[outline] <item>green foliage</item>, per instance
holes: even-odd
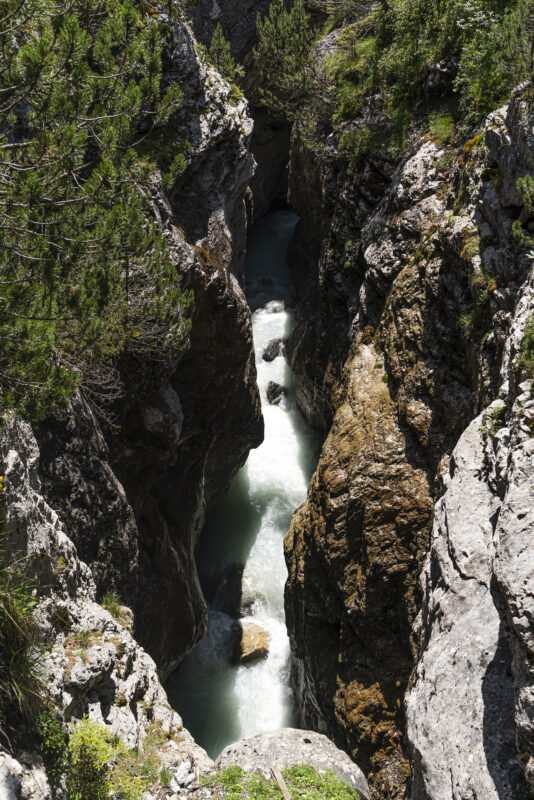
[[[113,364],[124,351],[158,358],[179,348],[187,334],[186,309],[189,299],[181,290],[162,237],[148,213],[148,183],[158,151],[167,136],[164,126],[182,101],[178,87],[161,88],[163,48],[170,29],[145,7],[130,0],[61,0],[52,6],[45,0],[0,0],[0,40],[3,68],[0,75],[0,225],[0,410],[15,408],[34,419],[43,416],[51,406],[65,401],[79,384],[96,406],[120,391],[113,381]],[[167,157],[173,171],[184,169],[182,145]]]
[[[94,633],[90,630],[83,630],[75,633],[73,637],[74,643],[78,646],[82,648],[87,648],[90,646],[92,639]]]
[[[480,432],[488,434],[493,437],[506,424],[506,405],[501,404],[494,407],[494,408],[486,413],[483,418],[483,423],[480,427]]]
[[[491,329],[492,322],[490,305],[492,292],[497,288],[495,278],[480,270],[473,279],[472,286],[475,296],[475,303],[472,311],[459,317],[458,324],[463,330],[466,337],[478,346],[484,343]],[[468,239],[461,256],[465,257],[465,249],[471,246],[478,248],[478,238]]]
[[[0,534],[0,737],[10,741],[23,740],[35,732],[44,701],[44,688],[39,675],[39,665],[41,653],[38,643],[38,632],[32,616],[36,601],[32,593],[35,587],[34,583],[27,574],[25,559],[15,560],[8,558],[4,541],[5,534]]]
[[[112,785],[111,774],[111,763],[114,753],[114,749],[110,742],[104,727],[92,720],[85,718],[75,724],[70,733],[68,749],[69,753],[69,766],[67,782],[69,800],[109,800]]]
[[[456,92],[463,115],[470,125],[505,99],[512,88],[522,80],[532,75],[532,43],[534,32],[534,0],[439,0],[381,0],[366,17],[361,18],[361,4],[355,0],[335,4],[332,14],[338,26],[344,18],[345,26],[338,39],[336,52],[328,58],[328,77],[333,87],[332,115],[334,126],[357,118],[369,97],[381,94],[383,113],[393,117],[400,104],[412,112],[423,98],[424,74],[442,59],[459,60],[459,70],[451,90]],[[429,115],[430,135],[442,144],[448,144],[454,137],[457,100],[450,98],[451,112],[435,111]],[[362,154],[375,143],[365,126],[360,125],[341,138],[341,149],[352,154]],[[401,152],[402,137],[396,151]]]
[[[517,180],[517,187],[521,195],[523,203],[528,211],[534,210],[534,176],[527,174]]]
[[[455,129],[454,121],[451,113],[435,112],[431,113],[429,120],[429,129],[430,135],[434,140],[443,145],[448,144],[453,140]]]
[[[141,776],[143,763],[134,751],[129,751],[118,737],[111,736],[105,727],[85,717],[74,725],[70,733],[68,749],[69,757],[67,777],[68,800],[109,800],[112,789],[115,800],[140,800],[143,791],[149,783]]]
[[[46,709],[41,712],[39,719],[39,732],[41,752],[47,776],[52,792],[55,792],[60,783],[61,778],[66,769],[67,761],[67,744],[64,730],[61,722],[50,709]]]
[[[341,781],[331,772],[320,773],[308,766],[303,765],[293,767],[282,772],[293,800],[359,800],[359,795],[350,785]],[[280,790],[277,783],[273,780],[267,780],[260,774],[252,774],[246,773],[238,767],[233,766],[225,770],[216,777],[215,797],[226,800],[280,800]]]
[[[171,770],[167,767],[163,765],[160,772],[160,782],[164,787],[168,787],[172,778],[172,774]]]
[[[479,23],[467,29],[456,86],[461,96],[463,109],[469,119],[474,122],[501,103],[513,87],[522,81],[531,77],[534,64],[533,59],[532,41],[534,34],[534,2],[530,0],[512,0],[503,15],[503,3],[480,1],[476,4],[473,0],[470,4],[477,13],[471,18]]]
[[[238,77],[242,77],[244,73],[243,67],[236,62],[232,55],[230,44],[224,35],[221,24],[218,23],[214,32],[208,51],[209,60],[224,77],[231,82],[234,82]]]
[[[103,597],[101,601],[102,607],[110,613],[116,620],[121,621],[122,606],[122,602],[119,596],[114,592],[107,592]]]
[[[520,357],[518,363],[519,368],[525,371],[528,377],[534,378],[534,316],[532,316],[527,323],[521,342],[520,353]]]
[[[258,45],[254,52],[263,81],[261,91],[262,98],[267,108],[276,116],[292,119],[300,109],[310,87],[309,62],[313,33],[309,16],[305,9],[303,0],[296,0],[288,11],[285,7],[284,0],[273,0],[264,20],[258,13],[257,20]]]

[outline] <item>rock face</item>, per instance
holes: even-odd
[[[512,573],[500,558],[502,530],[506,540],[516,539],[518,526],[523,527],[522,513],[532,518],[532,504],[525,506],[525,498],[534,493],[534,441],[520,431],[522,413],[513,414],[510,428],[502,428],[494,438],[480,430],[492,408],[470,424],[453,453],[447,491],[437,504],[430,550],[423,579],[425,588],[421,624],[421,653],[406,703],[408,731],[414,765],[412,795],[413,799],[483,797],[488,799],[531,797],[530,790],[520,766],[516,741],[511,636],[516,653],[521,646],[506,614],[506,605],[494,570],[508,573],[509,595],[523,594]],[[519,718],[525,713],[524,660],[519,658],[516,665],[517,690],[524,701],[518,703]],[[528,475],[515,469],[516,458],[529,466]],[[528,776],[531,756],[527,749],[523,756]],[[496,477],[505,491],[501,498],[496,490]],[[515,440],[512,445],[512,463],[508,463],[510,438]],[[516,497],[517,481],[524,497]],[[530,391],[522,399],[530,401]],[[500,475],[491,472],[505,468]]]
[[[363,800],[369,800],[369,790],[364,775],[354,762],[323,735],[314,732],[291,729],[277,731],[258,735],[229,746],[222,753],[216,761],[216,767],[221,770],[233,765],[239,766],[246,772],[260,772],[269,779],[271,767],[276,764],[281,770],[295,765],[306,764],[317,770],[332,771],[339,779],[352,785]]]
[[[234,649],[233,659],[235,663],[242,664],[264,659],[268,657],[270,642],[270,637],[267,631],[260,626],[254,623],[246,621],[239,621],[238,626],[236,645]]]
[[[185,96],[181,110],[170,126],[170,135],[186,136],[190,145],[188,169],[166,197],[156,175],[152,187],[152,205],[183,286],[195,293],[190,340],[185,352],[177,353],[175,362],[164,371],[155,363],[128,355],[119,367],[124,386],[124,399],[115,407],[117,430],[108,435],[81,397],[39,426],[40,474],[44,494],[65,525],[80,554],[92,570],[99,596],[113,588],[134,611],[135,635],[156,660],[162,675],[168,674],[205,632],[205,604],[199,587],[193,553],[207,508],[223,493],[251,450],[263,440],[263,425],[255,370],[250,312],[234,274],[242,273],[246,232],[245,196],[254,165],[248,149],[252,126],[244,100],[232,106],[229,86],[196,55],[192,34],[186,25],[175,23],[166,79],[178,81]]]
[[[270,381],[267,386],[266,392],[269,404],[274,405],[278,405],[282,402],[283,398],[287,396],[288,392],[287,388],[273,381]]]
[[[518,581],[530,579],[528,562],[519,570],[516,553],[524,552],[527,521],[512,539],[503,525],[504,552],[493,562],[495,515],[503,504],[504,488],[466,460],[466,499],[458,519],[438,505],[431,539],[434,502],[448,481],[449,455],[471,420],[489,407],[498,394],[510,410],[517,395],[517,358],[526,320],[533,313],[530,259],[514,245],[512,222],[519,218],[526,229],[530,218],[516,189],[517,177],[533,170],[532,123],[521,89],[513,94],[509,106],[490,116],[481,135],[466,143],[460,156],[429,140],[416,143],[398,167],[381,154],[371,155],[358,167],[309,156],[294,129],[290,188],[294,206],[301,216],[293,253],[300,296],[299,323],[286,349],[295,375],[297,401],[311,424],[329,432],[305,504],[295,515],[285,543],[289,575],[286,591],[286,611],[293,655],[292,680],[298,694],[302,725],[321,729],[349,751],[368,775],[375,798],[401,798],[412,767],[414,799],[524,796],[513,744],[517,730],[520,758],[525,774],[530,777],[528,629],[528,602],[518,599]],[[444,598],[436,557],[428,563],[422,587],[418,577],[430,549],[446,559],[453,587],[463,587],[465,616],[462,628],[452,623],[456,588]],[[446,717],[437,710],[457,702],[457,720],[473,700],[473,721],[464,717],[457,737],[445,734]],[[519,506],[531,495],[532,472],[526,456],[521,456],[515,490]],[[465,545],[456,557],[447,551],[448,529],[441,512]],[[379,99],[370,97],[365,115],[381,115]],[[502,719],[502,731],[489,743],[492,718]],[[506,675],[510,647],[513,654],[515,690]],[[498,477],[512,454],[506,444],[499,457]],[[413,700],[404,701],[414,666]],[[477,666],[467,689],[463,684],[475,657]],[[404,747],[407,712],[410,748]],[[434,698],[437,675],[444,677]],[[483,757],[495,757],[490,769]],[[474,576],[464,580],[454,570]],[[517,696],[514,723],[513,690]]]
[[[281,355],[283,351],[283,339],[272,339],[267,345],[264,350],[262,354],[262,359],[267,362],[271,362]]]
[[[11,553],[28,557],[31,573],[39,588],[40,601],[34,614],[42,640],[51,645],[40,665],[51,699],[67,724],[86,715],[107,726],[130,747],[140,747],[150,727],[156,726],[176,742],[174,761],[168,765],[172,771],[185,757],[193,761],[203,771],[212,769],[212,762],[183,727],[180,717],[170,708],[153,660],[136,642],[127,628],[129,617],[125,613],[118,620],[95,602],[96,590],[92,574],[87,565],[81,560],[59,517],[46,501],[39,478],[39,448],[30,426],[12,419],[5,421],[0,440],[0,453],[4,471],[4,495],[6,503],[6,528],[10,533],[6,545]],[[4,755],[0,761],[0,778],[17,799],[49,800],[51,796],[42,768],[32,756],[23,756],[17,761]]]

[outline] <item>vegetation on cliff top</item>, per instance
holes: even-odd
[[[375,147],[388,148],[393,158],[402,155],[407,128],[414,115],[429,114],[429,124],[445,143],[452,139],[455,121],[469,127],[504,101],[512,88],[532,75],[534,64],[534,0],[381,0],[373,5],[349,0],[332,3],[327,32],[336,28],[338,36],[328,46],[326,55],[320,61],[311,44],[324,35],[324,30],[311,35],[310,20],[299,1],[290,14],[276,1],[263,23],[259,22],[257,57],[265,85],[264,100],[273,113],[291,118],[299,115],[308,138],[324,138],[325,132],[338,129],[340,148],[357,160]],[[372,125],[364,114],[367,109],[375,119]]]
[[[176,84],[163,88],[162,69],[165,43],[171,31],[147,5],[131,0],[62,0],[52,5],[42,0],[0,0],[0,43],[4,68],[0,77],[0,351],[0,410],[14,408],[36,419],[55,404],[65,401],[79,384],[97,408],[118,392],[114,363],[125,351],[164,359],[166,352],[178,350],[187,333],[186,311],[189,298],[182,292],[162,236],[148,213],[150,180],[155,165],[166,168],[172,178],[185,166],[184,147],[168,143],[163,128],[182,100]]]

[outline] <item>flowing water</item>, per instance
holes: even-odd
[[[197,741],[215,758],[227,744],[244,737],[294,724],[292,698],[289,686],[289,646],[284,618],[283,591],[287,574],[283,551],[283,538],[288,529],[292,513],[304,500],[317,455],[317,441],[295,405],[290,369],[281,355],[269,364],[262,359],[263,350],[272,339],[288,337],[294,323],[293,312],[285,307],[292,293],[287,266],[287,249],[298,218],[290,211],[278,211],[263,218],[252,229],[247,246],[246,294],[253,313],[253,326],[259,386],[265,423],[265,439],[260,448],[251,452],[246,464],[236,477],[227,495],[213,511],[207,521],[197,560],[201,582],[208,604],[208,633],[170,680],[167,687],[171,701]],[[230,666],[232,635],[239,610],[245,615],[243,621],[252,621],[262,626],[270,634],[270,648],[267,660],[240,666]],[[271,380],[288,388],[288,395],[279,406],[269,406],[265,389]]]

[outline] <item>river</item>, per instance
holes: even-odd
[[[318,442],[296,407],[289,367],[282,355],[269,363],[261,359],[264,348],[273,338],[287,338],[294,324],[294,312],[287,307],[293,294],[287,263],[287,250],[298,219],[291,211],[277,211],[259,220],[252,228],[247,244],[246,295],[253,313],[253,329],[258,380],[265,423],[265,440],[259,448],[251,452],[246,464],[234,480],[228,493],[209,515],[200,545],[197,560],[201,583],[208,605],[208,633],[167,683],[169,698],[198,743],[215,758],[227,744],[252,735],[294,724],[293,700],[289,684],[289,646],[284,617],[283,591],[287,574],[283,551],[283,542],[293,511],[303,502],[318,453]],[[271,635],[268,659],[241,666],[230,666],[230,652],[235,614],[244,614],[243,621],[252,621],[262,626]],[[287,387],[288,394],[279,405],[269,405],[265,391],[270,380]]]

